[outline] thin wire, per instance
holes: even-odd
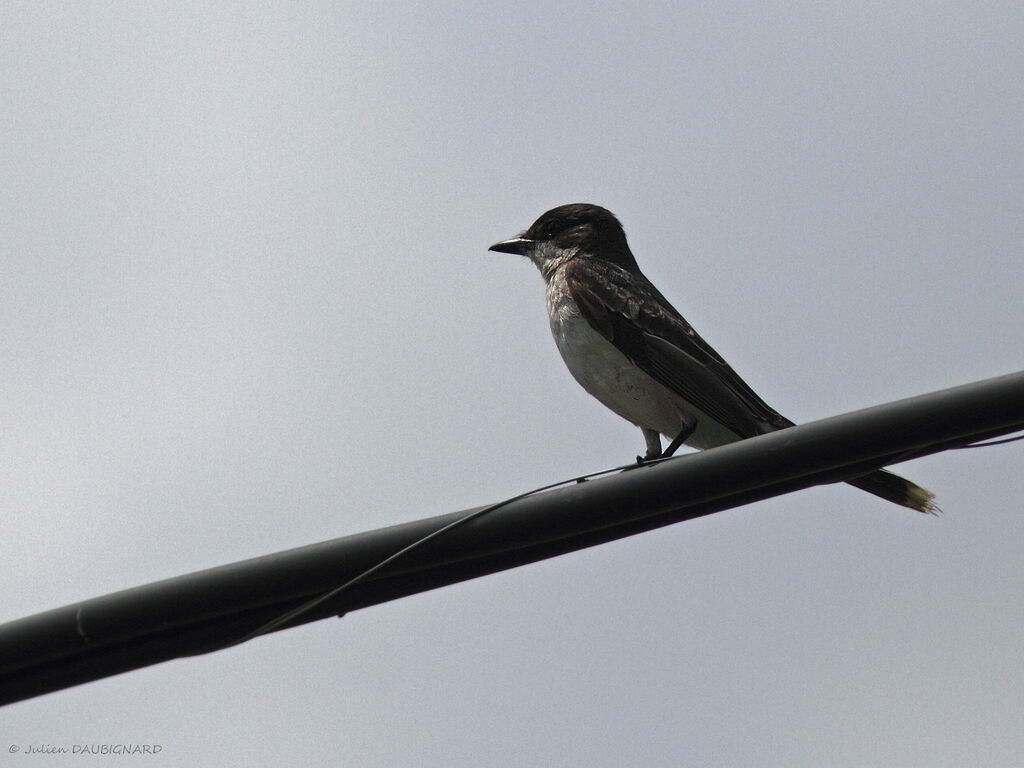
[[[666,461],[673,457],[662,457],[594,472],[542,486],[519,494],[474,511],[435,530],[397,551],[340,585],[278,616],[239,638],[219,647],[221,650],[232,647],[273,631],[308,612],[317,606],[337,596],[408,553],[460,525],[483,516],[500,508],[535,494],[566,485],[583,482],[596,477],[628,470],[642,466],[649,466]]]
[[[981,448],[1010,443],[1015,442],[1020,440],[1024,440],[1024,434],[1013,437],[975,443],[959,446],[952,446],[953,449]]]

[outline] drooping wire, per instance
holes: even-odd
[[[331,599],[354,586],[413,550],[461,525],[529,496],[559,487],[584,482],[590,479],[635,468],[639,466],[649,466],[669,460],[672,457],[663,457],[602,470],[555,482],[513,496],[471,512],[429,533],[397,551],[338,586],[305,602],[265,623],[241,637],[219,647],[221,650],[241,644],[257,637],[271,632],[311,611],[315,607]]]
[[[958,446],[953,446],[954,449],[958,449],[981,448],[1005,444],[1014,442],[1024,440],[1024,434],[1023,434],[1012,437],[985,441]]]

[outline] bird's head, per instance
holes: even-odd
[[[521,235],[492,245],[488,250],[522,255],[531,259],[546,277],[569,259],[577,257],[603,259],[630,271],[640,271],[628,246],[623,228],[614,215],[605,208],[590,204],[578,203],[559,206],[544,213]]]

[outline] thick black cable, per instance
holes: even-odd
[[[673,456],[669,454],[655,459],[639,460],[635,463],[598,471],[556,482],[521,493],[472,512],[433,531],[392,554],[340,585],[288,611],[237,639],[222,646],[222,649],[232,647],[272,632],[307,613],[318,605],[335,597],[371,576],[396,560],[430,541],[463,524],[481,517],[502,507],[538,493],[605,475],[671,460]],[[1014,437],[968,444],[950,446],[951,449],[984,448],[1024,440],[1024,434]],[[909,451],[897,457],[893,464],[908,459],[915,452]],[[936,508],[934,514],[939,513],[942,509]]]
[[[845,481],[884,466],[966,445],[981,447],[1018,440],[1003,436],[1024,430],[1024,371],[824,419],[712,450],[684,456],[639,472],[633,464],[544,486],[485,507],[403,523],[183,575],[105,595],[0,624],[0,705],[174,659],[214,651],[259,635],[296,626],[572,552],[814,485]],[[626,469],[633,469],[589,483],[582,480]]]

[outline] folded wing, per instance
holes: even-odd
[[[614,265],[590,260],[576,260],[565,266],[565,278],[570,294],[583,315],[594,328],[639,368],[678,396],[700,409],[740,437],[745,438],[787,427],[794,424],[765,403],[644,277],[639,282],[635,276]]]

